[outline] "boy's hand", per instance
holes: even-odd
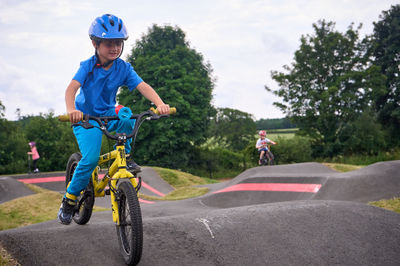
[[[71,124],[72,123],[76,123],[82,120],[82,112],[75,109],[75,110],[68,111],[68,115],[70,119]]]
[[[158,106],[157,107],[158,112],[162,115],[163,114],[169,114],[170,112],[170,108],[168,104],[161,104]]]

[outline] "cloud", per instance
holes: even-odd
[[[79,62],[93,55],[93,50],[87,34],[89,26],[94,18],[105,13],[112,13],[123,18],[128,27],[130,37],[126,44],[122,58],[126,58],[136,40],[147,33],[152,24],[178,26],[184,31],[191,46],[203,55],[206,62],[210,62],[217,78],[214,103],[218,107],[229,107],[254,114],[257,118],[276,117],[284,115],[271,104],[276,98],[264,90],[264,85],[268,85],[272,89],[277,86],[270,76],[272,70],[282,70],[282,66],[291,63],[295,50],[298,49],[300,36],[313,33],[312,23],[322,19],[336,22],[337,30],[344,32],[352,21],[356,24],[364,23],[362,34],[372,33],[372,21],[376,21],[383,10],[388,10],[392,4],[398,4],[398,0],[280,0],[206,0],[197,2],[180,0],[167,1],[153,0],[142,2],[123,0],[113,3],[102,0],[89,0],[85,1],[71,0],[1,0],[0,5],[0,33],[2,38],[0,48],[0,100],[6,106],[6,119],[15,119],[15,108],[21,108],[23,114],[37,114],[53,108],[57,114],[65,112],[64,91],[79,66]]]
[[[46,113],[54,107],[56,103],[64,103],[63,89],[58,91],[54,88],[54,84],[57,84],[56,79],[50,76],[43,76],[32,70],[28,71],[8,64],[0,57],[0,69],[3,69],[0,73],[0,99],[6,108],[6,119],[16,119],[15,112],[18,107],[23,115],[31,114]]]

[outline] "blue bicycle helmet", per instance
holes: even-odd
[[[127,40],[129,36],[125,25],[121,19],[111,14],[105,14],[100,17],[97,17],[93,22],[90,27],[89,32],[90,39],[97,41],[100,41],[106,39],[118,39]]]

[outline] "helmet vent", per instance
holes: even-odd
[[[111,26],[114,26],[114,20],[111,19],[109,22],[110,22]]]
[[[108,32],[108,31],[107,27],[103,24],[101,24],[104,29]]]
[[[118,31],[121,31],[122,25],[122,23],[119,23]]]

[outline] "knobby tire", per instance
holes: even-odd
[[[84,225],[90,220],[92,213],[94,202],[94,192],[92,180],[91,179],[88,185],[78,198],[78,204],[79,208],[73,217],[73,219],[77,224]],[[67,164],[66,175],[66,188],[71,180],[78,163],[82,157],[81,153],[75,153],[70,156]],[[81,202],[83,197],[85,198],[83,202]]]
[[[141,259],[143,244],[143,230],[141,210],[136,192],[131,182],[123,180],[119,182],[117,189],[119,218],[120,224],[116,226],[117,234],[121,252],[127,265],[137,265]]]

